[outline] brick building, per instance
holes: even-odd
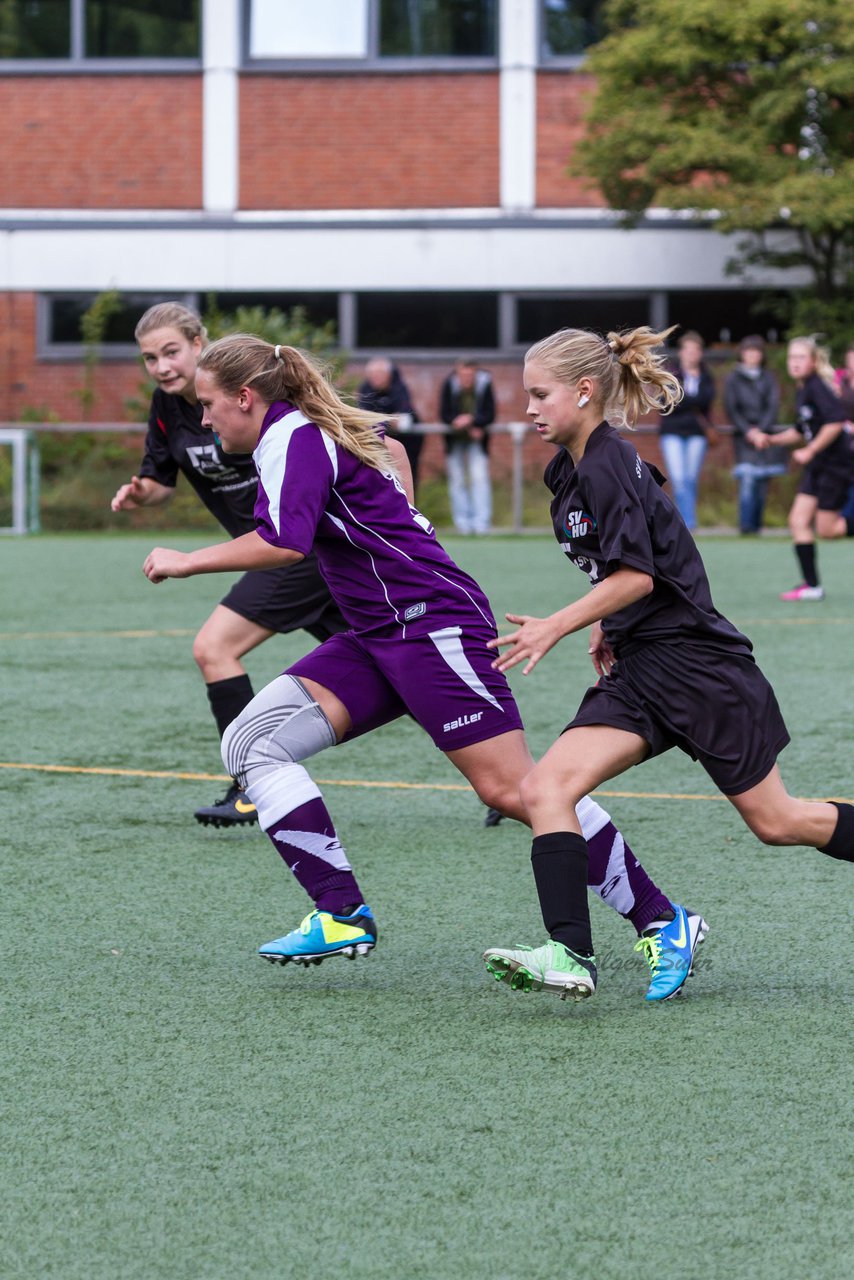
[[[0,420],[16,419],[29,407],[45,407],[67,419],[79,418],[83,359],[79,318],[99,291],[121,290],[123,313],[114,318],[95,378],[94,418],[120,420],[141,379],[131,339],[134,321],[151,302],[176,296],[201,307],[212,294],[224,310],[244,300],[287,308],[299,302],[318,320],[332,319],[357,368],[376,351],[394,356],[408,380],[423,418],[435,418],[437,383],[457,353],[474,354],[495,372],[501,418],[520,416],[519,358],[527,343],[564,323],[598,327],[678,322],[724,343],[758,327],[745,292],[724,273],[731,247],[723,237],[660,210],[631,232],[620,228],[595,191],[566,171],[591,86],[583,51],[600,36],[602,4],[594,0],[242,0],[60,0],[48,6],[14,1],[0,9],[0,172]]]

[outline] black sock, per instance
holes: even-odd
[[[209,683],[205,685],[210,705],[221,738],[229,725],[252,699],[254,695],[249,675],[245,674]]]
[[[815,587],[819,585],[816,562],[816,548],[814,543],[803,543],[793,545],[798,560],[804,581],[808,586]]]
[[[841,860],[854,861],[854,806],[844,803],[832,802],[838,810],[838,817],[836,826],[829,842],[823,847],[818,850],[831,857]]]
[[[533,871],[545,927],[551,939],[561,943],[580,956],[591,956],[593,951],[587,892],[588,850],[586,840],[580,835],[565,830],[533,837],[531,855]]]
[[[851,517],[846,517],[846,529],[847,531],[846,536],[850,537],[854,537],[854,516],[849,516]]]

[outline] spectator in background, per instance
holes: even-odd
[[[854,431],[854,343],[850,343],[846,350],[843,367],[836,370],[835,375],[836,392],[843,404],[848,420],[847,425],[849,432]],[[851,489],[841,514],[854,525],[854,484]]]
[[[412,473],[413,485],[417,487],[418,465],[423,444],[423,434],[409,429],[420,420],[413,407],[409,390],[399,371],[390,359],[376,356],[368,361],[365,368],[365,377],[358,390],[358,408],[387,416],[389,433],[398,437],[407,455]]]
[[[773,476],[785,473],[788,461],[787,447],[767,442],[779,429],[779,387],[774,377],[765,367],[765,341],[759,334],[743,338],[739,346],[739,363],[726,379],[724,397],[727,416],[732,425],[735,462],[733,473],[739,483],[739,525],[741,534],[758,534],[762,527],[769,482]]]
[[[696,529],[696,504],[699,477],[708,444],[716,438],[708,416],[715,393],[714,381],[703,360],[704,345],[702,337],[696,331],[686,331],[678,341],[678,360],[674,372],[683,389],[683,398],[673,411],[659,420],[661,450],[667,476],[673,488],[674,501],[687,526],[692,531]]]
[[[491,375],[471,360],[460,360],[442,384],[440,402],[440,418],[450,429],[446,437],[447,469],[452,519],[456,530],[463,534],[486,534],[491,529],[492,499],[488,457],[488,429],[495,418],[495,403]]]
[[[849,421],[854,422],[854,341],[846,348],[843,367],[836,370],[834,377],[836,393],[844,405]]]

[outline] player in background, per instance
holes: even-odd
[[[140,473],[119,488],[111,503],[113,511],[161,505],[173,498],[178,474],[183,474],[208,510],[232,538],[253,530],[258,476],[250,453],[223,458],[212,432],[202,425],[202,411],[195,392],[196,362],[208,339],[199,316],[177,301],[152,306],[139,320],[135,334],[147,372],[156,384],[152,399]],[[214,609],[195,637],[192,654],[205,682],[210,707],[220,738],[228,725],[255,696],[250,679],[241,661],[245,655],[275,634],[305,629],[319,642],[347,628],[311,555],[294,566],[279,565],[244,574]],[[256,808],[234,778],[224,798],[194,812],[199,823],[226,827],[257,822]]]
[[[854,445],[845,427],[849,412],[836,393],[836,376],[827,352],[811,337],[796,337],[788,343],[787,364],[789,374],[796,382],[796,425],[774,435],[763,437],[765,447],[780,444],[795,446],[791,458],[804,468],[789,514],[788,522],[802,579],[800,584],[780,595],[783,601],[820,601],[825,597],[817,566],[816,538],[831,539],[854,535],[854,519],[843,514],[854,480]]]
[[[560,446],[545,471],[555,536],[571,562],[589,576],[591,591],[547,618],[507,614],[517,630],[488,642],[491,649],[507,648],[493,665],[501,673],[522,662],[528,675],[562,637],[592,626],[590,649],[599,679],[561,736],[523,781],[521,795],[533,826],[532,864],[548,940],[537,948],[492,948],[484,954],[489,972],[515,989],[553,989],[584,999],[595,991],[597,974],[585,886],[589,852],[574,811],[574,801],[632,766],[677,746],[700,763],[757,837],[770,846],[808,845],[838,859],[854,861],[854,805],[808,801],[787,794],[776,759],[790,739],[773,690],[753,659],[751,643],[715,607],[701,556],[680,513],[661,487],[665,477],[641,460],[634,445],[611,424],[632,425],[646,410],[668,411],[681,393],[658,348],[667,335],[645,327],[606,336],[568,328],[540,341],[527,352],[524,369],[529,415],[543,441]],[[678,939],[688,947],[693,926],[682,908],[677,908]]]
[[[260,476],[255,529],[225,543],[186,553],[155,547],[146,559],[143,570],[152,582],[214,572],[281,568],[300,563],[312,550],[351,630],[330,638],[262,690],[225,731],[222,758],[258,808],[260,824],[315,905],[297,929],[259,948],[270,961],[319,962],[328,956],[365,954],[376,944],[377,928],[320,792],[302,764],[310,756],[410,713],[486,803],[526,823],[518,786],[532,764],[519,713],[504,675],[494,670],[488,643],[498,633],[489,604],[479,585],[447,555],[424,516],[412,506],[398,474],[403,458],[390,454],[378,415],[347,405],[304,353],[247,335],[232,335],[208,346],[199,357],[196,385],[205,425],[213,429],[227,455],[253,452]],[[701,917],[673,904],[654,886],[602,809],[588,797],[578,797],[578,820],[590,839],[590,883],[603,899],[631,920],[638,933],[659,939],[647,999],[673,996],[688,976],[693,950],[670,947],[670,930],[690,918],[694,946],[707,927]]]

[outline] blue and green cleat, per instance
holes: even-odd
[[[363,904],[348,915],[338,915],[316,909],[305,917],[298,928],[284,936],[263,945],[258,949],[258,954],[272,963],[286,964],[293,961],[306,967],[310,964],[320,964],[326,957],[341,955],[351,959],[369,953],[377,942],[377,928],[370,908]]]
[[[639,940],[634,949],[643,952],[652,976],[644,999],[649,1002],[657,1002],[669,999],[678,994],[693,971],[693,960],[697,945],[704,940],[709,928],[702,916],[681,906],[673,904],[675,915],[673,921],[662,923],[659,928],[654,925]]]

